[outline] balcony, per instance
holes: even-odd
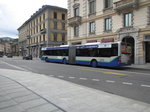
[[[68,21],[69,26],[77,26],[81,24],[81,17],[79,16],[74,16],[76,17],[69,18]]]
[[[121,10],[132,9],[136,9],[138,6],[138,0],[121,0],[119,1],[114,3],[115,5],[114,11],[115,10],[118,12],[123,11]]]
[[[42,29],[40,30],[41,32],[39,33],[44,34],[46,33],[46,29]]]

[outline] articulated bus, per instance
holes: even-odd
[[[43,60],[47,62],[58,62],[66,64],[66,63],[70,64],[74,64],[89,65],[93,67],[101,66],[110,67],[117,67],[121,66],[130,65],[131,63],[131,48],[130,44],[120,42],[106,43],[100,43],[96,42],[98,43],[90,43],[83,45],[70,46],[66,45],[61,46],[57,47],[48,47],[42,48],[42,55],[41,60]]]

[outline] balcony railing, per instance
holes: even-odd
[[[68,21],[69,26],[74,26],[82,24],[81,23],[81,17],[79,16],[74,16],[76,17],[69,18]]]
[[[137,8],[138,6],[138,0],[120,0],[120,1],[113,3],[115,4],[115,8],[113,8],[117,11],[119,11],[130,8]]]
[[[39,33],[44,34],[46,33],[46,29],[41,29],[41,32]]]

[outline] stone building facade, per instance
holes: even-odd
[[[67,36],[66,24],[67,22],[67,9],[59,7],[47,5],[45,5],[37,11],[22,25],[18,28],[19,34],[19,49],[20,55],[24,56],[25,55],[31,55],[34,57],[39,57],[41,52],[40,52],[42,47],[54,46],[58,46],[64,44],[66,44]]]
[[[1,38],[0,41],[0,52],[3,52],[4,55],[7,55],[7,53],[11,53],[12,52],[11,43],[12,39],[7,39]]]
[[[135,64],[142,64],[149,63],[150,61],[150,0],[68,0],[68,28],[67,32],[68,36],[68,41],[69,45],[73,45],[89,43],[94,42],[114,42],[121,41],[130,43],[132,46],[132,62]]]
[[[18,39],[12,39],[11,44],[11,48],[13,56],[19,56],[19,52]]]

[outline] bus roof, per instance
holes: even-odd
[[[68,49],[68,47],[62,47],[59,46],[55,47],[46,47],[41,49],[42,51],[49,50],[59,50],[60,48],[60,50],[64,49]]]
[[[77,49],[88,48],[111,48],[112,46],[112,44],[119,44],[121,42],[117,42],[103,43],[98,42],[94,43],[87,43],[83,45],[77,45],[76,47]]]

